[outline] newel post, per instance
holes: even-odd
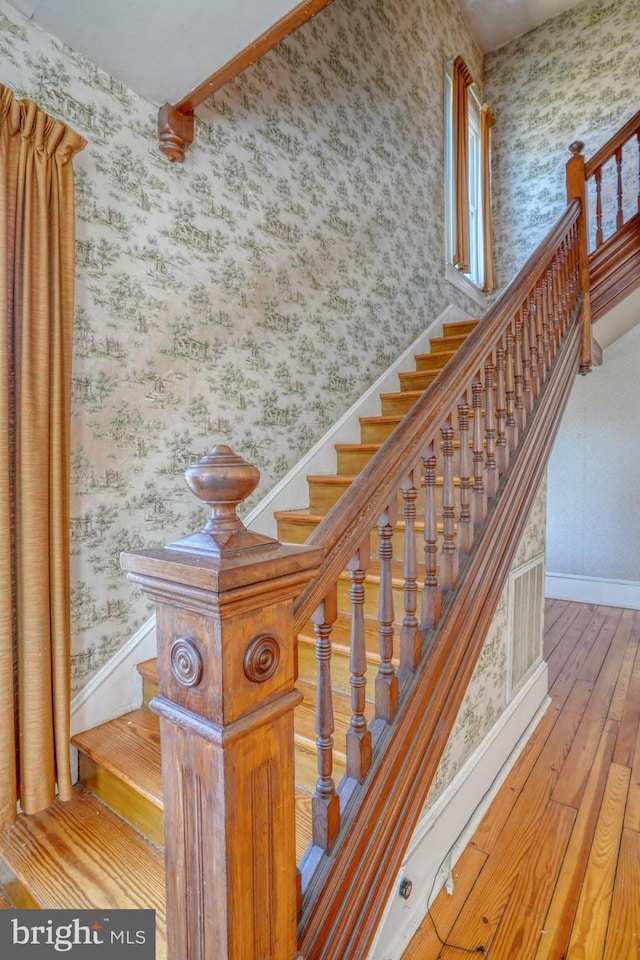
[[[586,180],[585,171],[585,160],[583,155],[584,143],[580,141],[575,141],[568,147],[572,155],[566,166],[566,175],[567,197],[568,203],[575,198],[580,199],[581,207],[580,215],[577,222],[578,232],[578,245],[581,287],[583,294],[583,300],[582,313],[583,319],[581,357],[579,372],[584,375],[590,372],[592,368],[592,328],[588,256]]]
[[[259,472],[222,444],[185,472],[191,492],[211,507],[211,516],[202,531],[162,548],[122,554],[121,562],[130,579],[157,602],[158,694],[150,706],[160,717],[164,803],[168,957],[172,960],[293,960],[298,957],[296,937],[297,907],[294,792],[293,711],[301,697],[295,689],[296,661],[292,602],[317,571],[322,550],[286,545],[245,529],[235,509],[256,488]]]

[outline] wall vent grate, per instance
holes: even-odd
[[[509,576],[508,607],[509,639],[509,649],[507,679],[507,701],[510,702],[513,697],[524,684],[542,660],[543,648],[544,580],[544,555],[534,558],[511,572]]]

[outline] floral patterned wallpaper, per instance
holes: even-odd
[[[450,301],[473,308],[445,282],[443,227],[443,68],[445,60],[461,52],[476,78],[481,78],[481,56],[451,0],[338,0],[198,109],[196,141],[183,166],[171,166],[157,150],[155,107],[31,24],[0,0],[0,81],[75,127],[90,143],[76,161],[77,260],[72,453],[72,552],[73,684],[77,691],[150,614],[144,600],[119,570],[119,551],[165,543],[201,527],[203,514],[185,488],[182,471],[216,442],[229,442],[262,470],[259,499]]]
[[[640,10],[637,0],[587,0],[487,56],[485,63],[485,92],[497,119],[493,134],[495,249],[500,284],[507,283],[544,236],[566,204],[564,169],[569,156],[568,147],[573,140],[584,140],[587,159],[640,108],[638,49],[640,41]],[[605,234],[615,212],[614,164],[610,165],[602,177],[605,197]],[[625,166],[629,189],[625,190],[627,211],[636,204],[637,180],[637,152]],[[594,223],[593,208],[589,222]]]

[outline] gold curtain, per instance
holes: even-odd
[[[482,175],[482,219],[483,237],[484,275],[483,290],[488,293],[495,288],[495,276],[492,237],[493,232],[491,196],[491,167],[490,132],[495,120],[487,104],[483,104],[480,116],[481,165]]]
[[[454,59],[452,71],[453,100],[452,111],[454,198],[455,212],[455,226],[453,264],[463,273],[469,271],[469,252],[470,248],[469,229],[468,164],[468,87],[472,82],[472,77],[463,59],[459,56]]]
[[[54,798],[56,781],[61,799],[69,799],[72,788],[69,763],[70,651],[69,516],[68,497],[71,363],[74,275],[74,203],[72,157],[86,142],[62,123],[48,116],[31,100],[18,101],[9,89],[0,84],[0,286],[4,294],[0,307],[0,588],[0,828],[15,820],[17,799],[28,814],[47,807]]]

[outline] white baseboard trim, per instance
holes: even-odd
[[[493,728],[446,789],[422,817],[413,836],[367,960],[399,960],[424,917],[428,907],[438,894],[479,823],[549,705],[547,664],[543,662],[507,708]],[[403,900],[397,895],[402,878],[410,879],[413,885],[410,900]]]
[[[631,581],[547,572],[545,583],[545,596],[550,599],[558,599],[634,609],[640,609],[640,581]]]
[[[244,521],[248,528],[274,538],[277,534],[274,512],[297,507],[306,507],[308,503],[308,493],[307,476],[336,472],[335,443],[359,442],[359,417],[380,415],[379,394],[398,390],[398,374],[415,369],[414,355],[429,351],[429,339],[440,335],[444,323],[464,321],[471,318],[470,314],[450,304],[418,337],[355,403],[272,489],[247,516]]]
[[[135,668],[138,663],[156,656],[156,632],[155,615],[143,624],[124,646],[96,673],[82,690],[73,697],[71,705],[71,731],[72,735],[116,717],[142,705],[142,679]]]

